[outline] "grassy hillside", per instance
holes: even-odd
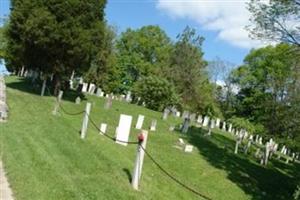
[[[6,77],[8,102],[10,110],[8,123],[0,124],[0,141],[2,158],[13,190],[17,200],[85,199],[89,200],[94,199],[200,199],[181,187],[167,177],[145,156],[140,191],[134,191],[130,184],[130,180],[135,158],[136,145],[121,146],[100,135],[90,124],[86,140],[80,139],[79,133],[82,121],[82,115],[76,116],[70,116],[63,114],[54,117],[51,112],[54,106],[54,98],[49,96],[39,97],[39,88],[33,89],[29,81],[15,77]],[[134,129],[138,114],[145,115],[144,128],[149,128],[152,119],[158,119],[157,132],[150,132],[148,140],[147,149],[159,163],[171,173],[183,182],[215,200],[244,200],[248,199],[261,200],[281,200],[291,199],[291,194],[295,188],[296,180],[300,176],[296,173],[300,166],[293,164],[287,165],[279,161],[272,161],[268,168],[260,166],[253,158],[233,154],[234,142],[226,133],[215,131],[210,138],[204,137],[205,130],[193,127],[187,135],[168,131],[169,124],[179,124],[182,120],[178,118],[172,118],[165,121],[161,120],[161,113],[152,111],[142,107],[113,100],[113,107],[107,111],[103,109],[104,99],[91,96],[87,96],[88,101],[93,102],[91,116],[98,123],[104,122],[108,124],[108,134],[113,135],[121,113],[133,115],[133,122],[130,140],[136,140],[138,130]],[[74,104],[75,95],[65,93],[62,105],[68,110],[74,112],[84,109],[86,100],[79,105]],[[190,155],[174,147],[180,136],[196,147]]]

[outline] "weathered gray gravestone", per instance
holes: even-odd
[[[111,98],[110,94],[106,100],[104,107],[106,109],[110,109],[112,106],[112,96]]]
[[[185,119],[189,117],[189,112],[188,111],[184,111],[182,115],[182,118]]]
[[[75,100],[75,102],[76,104],[80,104],[81,102],[81,98],[78,96]]]
[[[98,97],[100,97],[101,96],[102,90],[101,88],[97,88],[96,95]]]
[[[53,115],[57,115],[57,114],[60,104],[63,94],[63,90],[62,92],[60,89],[58,97],[56,98],[56,102],[54,108],[53,112],[52,110]]]
[[[183,133],[187,133],[189,128],[190,120],[189,118],[185,118],[181,131]]]
[[[222,125],[222,130],[225,131],[226,131],[226,122],[224,121]]]
[[[166,120],[170,112],[171,111],[167,108],[164,109],[164,110],[162,119],[165,120]]]
[[[193,113],[188,117],[190,117],[190,121],[193,122],[196,120],[196,115],[197,114]]]

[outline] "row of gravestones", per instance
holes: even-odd
[[[286,159],[286,163],[292,161],[299,160],[299,153],[292,152],[287,150],[286,146],[284,144],[280,152],[276,152],[278,151],[279,144],[275,143],[272,138],[263,145],[263,138],[257,134],[255,137],[247,132],[245,129],[237,129],[233,128],[232,124],[228,124],[226,127],[226,122],[222,122],[219,118],[215,119],[211,119],[207,116],[198,115],[197,120],[196,119],[196,114],[191,112],[191,115],[188,111],[184,111],[181,117],[184,119],[183,126],[182,124],[180,128],[182,133],[187,133],[191,122],[195,122],[199,126],[206,127],[210,128],[207,135],[211,135],[211,129],[218,128],[230,133],[234,135],[236,139],[236,143],[234,153],[237,154],[240,145],[244,142],[247,142],[243,149],[244,153],[248,153],[252,144],[254,143],[263,146],[264,151],[258,148],[254,156],[261,159],[260,163],[266,165],[267,165],[269,159],[276,153],[278,154],[278,158],[280,159],[280,155],[285,155]],[[166,120],[169,114],[171,113],[175,116],[179,118],[181,113],[172,107],[173,108],[168,108],[164,109],[162,120]]]
[[[6,88],[5,81],[3,76],[0,76],[0,122],[5,122],[7,120],[8,114],[8,107],[6,103]]]

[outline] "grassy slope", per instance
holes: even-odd
[[[10,182],[17,199],[23,200],[64,199],[200,199],[193,194],[180,187],[160,172],[146,156],[144,164],[141,185],[141,191],[137,192],[132,189],[129,182],[135,157],[136,145],[130,145],[126,147],[116,144],[102,136],[90,125],[86,140],[81,140],[79,136],[82,120],[82,116],[53,116],[51,112],[54,104],[54,97],[40,97],[21,80],[14,77],[8,77],[6,81],[8,86],[7,93],[10,110],[8,123],[0,124],[1,151]],[[133,128],[136,123],[138,113],[145,115],[144,127],[149,127],[152,119],[156,118],[158,122],[157,132],[150,132],[147,149],[161,164],[179,179],[201,192],[215,200],[230,199],[238,200],[249,199],[263,200],[274,199],[290,199],[294,188],[296,172],[299,166],[287,165],[277,161],[272,162],[268,168],[261,167],[252,159],[248,159],[241,155],[232,154],[234,143],[227,134],[219,133],[214,135],[210,138],[203,137],[203,130],[194,127],[187,136],[183,136],[179,133],[167,131],[170,123],[180,124],[180,119],[173,118],[166,121],[161,121],[161,113],[155,112],[145,108],[116,101],[113,102],[113,107],[108,111],[103,109],[104,99],[88,96],[89,101],[94,102],[91,115],[98,123],[103,122],[108,123],[108,133],[114,136],[114,130],[118,122],[120,113],[133,115]],[[173,147],[178,139],[179,135],[197,148],[193,153],[187,154]],[[71,96],[67,96],[63,102],[63,106],[70,111],[78,111],[84,109],[85,101],[78,105],[74,104]],[[132,128],[131,140],[135,140],[138,131]]]

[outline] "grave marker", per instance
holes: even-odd
[[[132,120],[132,116],[123,114],[120,115],[119,124],[116,131],[116,143],[126,146],[127,146],[128,139],[129,137],[130,131]]]
[[[144,116],[142,115],[138,115],[138,119],[136,125],[136,129],[141,129],[143,124],[144,118]]]
[[[107,124],[105,123],[101,123],[100,128],[100,134],[102,134],[102,135],[106,133],[107,128]]]
[[[156,130],[157,120],[155,119],[153,120],[152,120],[150,128],[150,131],[155,131]]]

